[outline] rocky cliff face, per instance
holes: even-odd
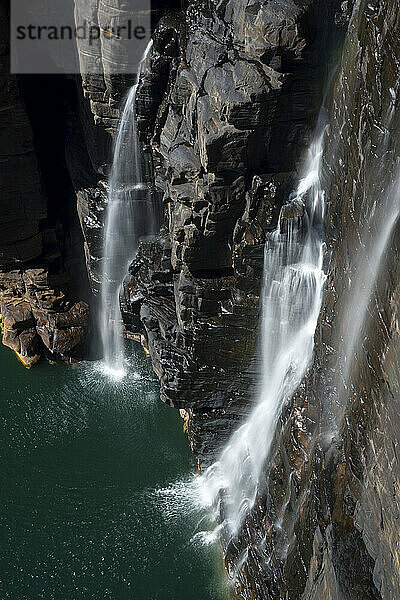
[[[161,396],[169,405],[185,410],[192,446],[202,465],[207,464],[254,399],[258,377],[257,350],[260,292],[265,234],[276,226],[280,208],[289,199],[303,152],[310,138],[321,103],[323,71],[327,57],[326,42],[333,19],[333,7],[313,1],[259,3],[235,1],[218,4],[197,1],[190,3],[186,11],[164,18],[156,31],[151,70],[144,75],[138,98],[138,115],[142,139],[152,165],[155,185],[163,192],[165,223],[159,239],[143,244],[131,271],[131,279],[125,286],[124,310],[126,323],[133,333],[143,333],[161,384]]]
[[[275,226],[280,206],[289,199],[301,154],[309,138],[321,98],[320,61],[326,60],[318,41],[322,17],[314,4],[232,5],[228,2],[217,9],[207,4],[192,4],[184,15],[163,23],[157,32],[152,74],[144,78],[139,106],[143,115],[143,143],[151,144],[155,181],[164,193],[167,222],[160,238],[143,246],[131,270],[132,280],[125,286],[125,318],[132,330],[144,333],[161,384],[163,400],[185,411],[192,448],[205,467],[254,399],[257,362],[258,295],[262,266],[262,248],[266,231]],[[328,203],[327,242],[327,290],[317,338],[315,366],[282,416],[266,471],[266,488],[244,526],[238,541],[226,549],[226,563],[240,598],[393,598],[399,596],[396,537],[398,472],[397,447],[398,276],[395,225],[387,197],[398,203],[396,182],[399,135],[395,117],[398,98],[398,43],[392,33],[399,28],[397,3],[357,2],[349,24],[352,5],[345,3],[336,22],[348,28],[344,49],[327,104],[330,125],[326,140],[324,179]],[[165,91],[161,93],[157,72],[165,73]]]
[[[82,249],[82,236],[74,206],[75,199],[64,156],[64,127],[70,124],[69,116],[74,100],[74,93],[67,79],[53,81],[45,77],[17,77],[9,74],[8,22],[9,14],[5,2],[0,9],[1,46],[0,103],[0,184],[1,196],[0,219],[0,307],[3,330],[3,343],[15,350],[25,364],[32,365],[43,352],[54,358],[68,360],[82,356],[88,322],[88,307],[85,286],[86,277]]]
[[[328,101],[329,123],[325,144],[324,184],[327,201],[327,282],[324,305],[317,334],[315,363],[295,397],[282,416],[266,471],[269,475],[266,492],[247,521],[237,548],[232,549],[232,563],[244,557],[238,577],[239,597],[275,598],[386,599],[399,597],[397,529],[399,476],[397,450],[399,441],[397,400],[398,394],[398,231],[396,217],[399,206],[398,168],[399,128],[394,116],[398,109],[398,72],[399,46],[393,34],[400,26],[397,2],[370,3],[356,2],[339,67]]]
[[[330,41],[339,40],[339,30],[347,31],[344,50],[326,102],[329,125],[325,143],[324,184],[327,194],[327,284],[324,306],[316,338],[316,362],[282,415],[268,462],[264,488],[237,541],[225,549],[226,566],[240,599],[390,599],[399,597],[399,556],[396,525],[399,511],[398,410],[398,237],[388,198],[397,199],[398,111],[399,11],[396,1],[358,0],[349,24],[353,4],[307,0],[244,0],[171,2],[153,6],[154,42],[151,68],[144,73],[137,99],[138,120],[149,184],[164,206],[164,221],[160,236],[143,242],[125,283],[122,301],[126,333],[147,346],[161,384],[161,399],[181,411],[187,422],[190,443],[202,469],[208,465],[255,400],[260,369],[258,356],[259,304],[265,236],[276,226],[281,207],[290,199],[321,106]],[[89,293],[83,266],[85,259],[93,292],[100,286],[102,229],[106,201],[111,142],[119,118],[121,101],[133,77],[108,77],[106,65],[98,76],[29,78],[8,76],[8,47],[1,47],[0,134],[2,204],[0,210],[0,301],[4,341],[29,365],[42,353],[67,360],[81,356],[87,333]],[[76,2],[78,10],[87,11],[100,22],[98,1]],[[3,6],[0,16],[2,39],[8,39],[7,12]],[[349,367],[344,355],[356,355]]]
[[[325,175],[329,201],[327,239],[332,253],[326,299],[321,319],[321,342],[318,346],[314,394],[322,400],[319,445],[323,455],[319,468],[329,474],[320,490],[328,500],[323,512],[325,517],[315,532],[313,560],[304,598],[314,598],[328,590],[332,597],[389,599],[399,596],[399,549],[397,543],[399,468],[397,453],[399,435],[397,399],[399,395],[398,383],[399,349],[398,329],[399,235],[397,220],[400,198],[398,162],[400,135],[397,119],[400,47],[396,33],[400,29],[400,14],[397,2],[357,2],[331,100],[331,125],[327,138]]]

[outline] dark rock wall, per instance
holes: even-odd
[[[3,323],[3,343],[15,350],[27,365],[33,364],[44,351],[53,357],[68,360],[82,355],[82,349],[86,336],[88,316],[86,273],[82,249],[82,236],[74,207],[75,198],[65,164],[62,129],[68,124],[68,111],[71,105],[68,81],[56,82],[47,78],[16,77],[9,74],[9,13],[7,3],[2,3],[0,9],[1,46],[0,51],[1,68],[0,79],[0,191],[1,195],[0,216],[0,307]]]
[[[317,364],[320,372],[316,381],[316,392],[322,399],[321,441],[326,467],[333,474],[324,491],[331,500],[325,510],[326,526],[321,528],[322,544],[332,547],[321,562],[322,570],[334,568],[338,595],[348,598],[396,598],[400,596],[398,531],[400,474],[397,455],[400,438],[398,403],[399,393],[399,346],[397,318],[399,307],[399,228],[392,218],[394,209],[400,205],[399,154],[400,150],[399,103],[400,9],[397,2],[357,2],[345,48],[341,68],[332,94],[331,127],[328,133],[325,172],[329,203],[327,238],[332,252],[325,305],[321,318],[321,342],[317,350]],[[310,576],[309,587],[334,587],[322,573]],[[376,275],[374,263],[386,238],[387,243]],[[362,315],[364,291],[371,292],[366,311]]]
[[[143,245],[131,270],[131,279],[125,286],[124,311],[126,324],[133,333],[144,335],[156,372],[160,379],[162,399],[172,406],[185,410],[192,446],[202,465],[207,464],[255,397],[259,366],[257,362],[259,305],[265,234],[276,226],[280,208],[292,191],[300,162],[313,130],[321,102],[323,75],[328,54],[327,41],[334,18],[331,4],[310,1],[258,3],[237,0],[217,4],[205,1],[190,2],[186,10],[163,18],[156,31],[151,70],[144,74],[138,97],[138,115],[142,140],[152,166],[155,185],[163,192],[165,223],[159,239]]]
[[[267,490],[246,523],[237,548],[230,548],[233,565],[247,548],[244,562],[237,577],[240,598],[273,598],[346,600],[399,598],[399,548],[398,544],[399,484],[398,448],[399,442],[399,346],[398,331],[399,231],[391,210],[400,204],[398,172],[400,133],[398,120],[399,42],[400,13],[397,2],[361,2],[356,3],[339,67],[328,99],[329,125],[325,142],[324,176],[327,204],[327,281],[325,299],[316,338],[315,363],[295,397],[282,416],[268,466]],[[385,236],[387,243],[377,270],[375,263]]]

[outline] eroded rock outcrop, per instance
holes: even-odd
[[[138,96],[138,118],[143,145],[153,166],[154,183],[164,194],[165,228],[157,241],[143,245],[131,270],[132,279],[125,286],[124,310],[126,323],[134,333],[145,333],[156,372],[160,378],[162,399],[173,406],[190,411],[190,436],[193,448],[203,464],[207,464],[256,394],[259,303],[265,235],[276,226],[280,209],[288,200],[293,188],[300,159],[312,132],[321,102],[323,74],[329,28],[333,21],[333,7],[310,1],[303,3],[290,2],[256,3],[235,1],[216,6],[209,2],[191,2],[186,11],[162,19],[155,33],[151,70],[144,74]],[[218,418],[226,423],[215,431]]]
[[[82,298],[88,299],[85,289],[86,276],[82,251],[82,238],[74,207],[75,197],[69,186],[63,162],[64,140],[60,135],[62,126],[57,110],[63,111],[63,104],[58,104],[57,79],[52,89],[54,97],[48,97],[50,78],[17,77],[9,74],[8,17],[7,5],[3,2],[0,12],[1,37],[5,41],[0,52],[1,67],[0,106],[0,186],[1,196],[0,219],[0,308],[3,325],[3,343],[17,352],[23,362],[30,366],[44,353],[53,358],[68,360],[82,356],[88,324],[88,305]],[[65,82],[61,103],[67,102]],[[37,116],[47,106],[46,114]]]

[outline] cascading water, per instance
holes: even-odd
[[[217,462],[210,466],[198,480],[199,492],[203,506],[213,508],[216,512],[216,517],[221,523],[217,530],[226,544],[236,536],[246,516],[254,505],[259,487],[263,468],[269,453],[274,433],[283,405],[291,398],[298,387],[312,358],[315,332],[321,307],[323,286],[326,278],[323,269],[323,246],[324,195],[320,183],[320,165],[322,153],[323,133],[310,146],[304,177],[300,182],[291,206],[294,210],[291,219],[287,207],[282,210],[278,229],[270,235],[265,245],[264,280],[261,300],[262,306],[262,383],[259,398],[247,421],[234,433]]]
[[[396,89],[390,88],[391,101],[385,115],[380,124],[384,132],[380,148],[381,161],[377,172],[369,175],[379,183],[378,189],[373,192],[376,196],[371,209],[367,211],[360,224],[358,233],[359,247],[353,260],[354,264],[354,275],[351,279],[350,293],[343,319],[341,334],[342,343],[340,350],[340,372],[342,376],[342,384],[346,387],[355,361],[361,333],[367,314],[369,305],[376,283],[379,274],[382,261],[400,212],[400,178],[399,161],[395,151],[391,146],[391,138],[393,134],[393,117],[395,113],[395,102],[400,84],[400,78],[396,85]],[[387,183],[387,175],[394,173],[392,183]]]
[[[382,261],[394,228],[399,216],[400,208],[400,176],[397,176],[396,182],[380,206],[375,202],[371,213],[366,221],[364,229],[359,236],[362,241],[362,249],[356,257],[357,279],[353,287],[347,313],[344,315],[342,331],[343,342],[341,352],[343,383],[346,387],[356,356],[356,350],[359,345],[361,331],[367,314],[368,308],[376,283]]]
[[[148,187],[144,181],[136,118],[136,98],[142,67],[149,55],[152,45],[150,41],[139,65],[136,84],[129,91],[116,138],[110,179],[103,245],[103,258],[100,321],[100,327],[105,367],[106,372],[116,379],[125,375],[124,364],[123,337],[120,304],[120,290],[130,264],[137,250],[139,237],[155,233],[157,228],[157,210]]]

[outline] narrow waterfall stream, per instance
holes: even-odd
[[[361,248],[355,258],[355,263],[357,278],[351,288],[350,299],[347,312],[343,315],[342,336],[343,342],[341,356],[341,371],[343,375],[343,383],[346,387],[355,360],[360,339],[362,328],[366,318],[369,305],[377,280],[384,255],[400,212],[400,176],[398,175],[393,185],[379,201],[375,200],[371,213],[366,218],[363,229],[360,233]]]
[[[310,146],[304,175],[291,203],[282,208],[278,228],[268,237],[265,248],[263,292],[261,297],[262,313],[262,381],[258,400],[248,419],[233,435],[218,460],[198,479],[199,491],[203,506],[214,509],[216,518],[220,523],[217,530],[226,544],[237,535],[245,518],[255,503],[263,468],[269,453],[275,430],[283,405],[291,398],[299,385],[312,358],[315,332],[322,301],[322,292],[325,279],[323,268],[323,245],[324,195],[320,183],[320,166],[322,154],[323,134],[320,134]]]
[[[143,65],[147,59],[152,47],[152,40],[147,47],[138,68],[137,81],[128,94],[115,143],[112,168],[109,183],[108,201],[103,244],[103,261],[101,294],[100,327],[105,367],[105,371],[113,378],[121,378],[125,375],[122,322],[119,297],[122,284],[137,249],[139,238],[157,232],[157,210],[149,189],[145,183],[136,120],[136,95]]]

